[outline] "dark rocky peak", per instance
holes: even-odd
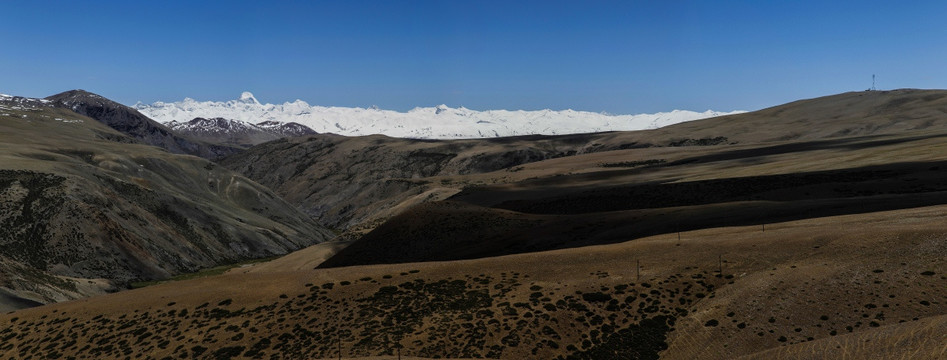
[[[71,90],[45,98],[53,106],[70,109],[79,114],[87,116],[103,123],[114,129],[133,137],[141,139],[144,134],[151,134],[158,133],[163,136],[170,134],[168,129],[140,113],[136,110],[108,99],[99,95],[83,90]]]
[[[44,98],[52,106],[69,109],[77,113],[94,119],[145,144],[161,147],[173,153],[194,155],[213,160],[241,151],[240,149],[212,144],[208,144],[176,135],[168,128],[142,114],[137,110],[108,99],[100,95],[83,90],[72,90]]]
[[[72,90],[47,97],[45,99],[56,103],[72,105],[77,104],[88,106],[92,105],[105,107],[106,106],[112,107],[125,106],[99,95],[80,89]]]

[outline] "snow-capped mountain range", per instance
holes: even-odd
[[[317,134],[313,129],[294,122],[285,123],[274,121],[264,121],[257,124],[252,124],[247,122],[222,118],[213,118],[209,119],[198,117],[186,122],[171,121],[164,124],[175,133],[210,142],[247,147],[261,143],[285,137],[303,136]]]
[[[174,103],[156,102],[149,104],[137,103],[133,107],[150,118],[166,124],[183,123],[196,118],[221,118],[241,121],[252,124],[270,121],[301,124],[321,133],[333,133],[350,136],[377,134],[406,138],[443,139],[496,137],[539,134],[550,135],[610,131],[623,131],[652,129],[687,121],[738,113],[744,111],[724,112],[710,111],[700,112],[677,110],[653,114],[617,115],[569,110],[510,111],[504,110],[475,111],[463,107],[453,108],[443,105],[432,107],[419,107],[403,112],[373,108],[358,108],[313,106],[301,100],[279,104],[262,104],[249,92],[243,92],[239,99],[224,102],[200,101],[189,98]]]

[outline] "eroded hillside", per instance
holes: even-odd
[[[19,98],[0,102],[0,239],[4,250],[0,255],[0,285],[4,290],[4,306],[18,307],[29,302],[47,303],[77,298],[125,287],[129,281],[161,278],[221,263],[277,255],[328,239],[331,234],[315,224],[306,216],[259,184],[201,158],[171,154],[158,148],[136,144],[125,136],[89,118],[70,111],[47,106],[48,102]]]

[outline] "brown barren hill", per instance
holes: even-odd
[[[622,358],[632,351],[640,358],[725,359],[771,351],[773,358],[796,358],[807,346],[817,350],[821,341],[834,341],[840,353],[860,351],[864,339],[914,339],[903,347],[881,346],[874,348],[883,357],[914,350],[921,358],[944,342],[934,331],[929,338],[923,330],[936,325],[947,312],[946,229],[940,220],[947,208],[938,206],[878,213],[840,216],[772,224],[763,232],[758,226],[718,228],[684,232],[679,241],[676,235],[660,235],[623,243],[473,260],[268,272],[239,269],[220,276],[184,281],[0,315],[0,353],[9,358],[64,356],[107,358],[131,356],[212,358],[229,354],[235,358],[335,358],[341,345],[343,358],[391,356],[399,346],[403,355],[427,358]]]
[[[670,161],[684,154],[738,150],[756,152],[756,158],[799,153],[799,149],[831,151],[851,145],[845,138],[882,138],[920,132],[942,133],[946,131],[947,91],[903,89],[890,91],[852,92],[798,101],[753,112],[688,122],[653,130],[548,136],[530,136],[442,141],[392,138],[378,135],[355,137],[321,134],[266,143],[222,160],[222,164],[272,189],[326,226],[341,229],[369,229],[401,211],[401,204],[442,200],[467,187],[516,182],[528,177],[529,164],[567,159],[584,154],[606,154],[624,150],[626,159],[606,163],[610,170],[657,165],[654,161]],[[557,175],[587,170],[594,162],[561,170]],[[747,154],[734,151],[723,156],[746,158]],[[692,156],[689,161],[709,161]],[[586,157],[586,161],[595,161],[595,157]]]
[[[175,282],[0,315],[0,358],[341,358],[390,358],[398,355],[425,358],[651,359],[816,358],[820,356],[939,359],[947,343],[941,332],[947,311],[947,192],[944,186],[947,152],[943,91],[901,90],[842,94],[797,102],[746,114],[703,120],[651,131],[455,141],[406,140],[376,136],[348,138],[325,134],[274,141],[225,160],[225,165],[271,187],[321,221],[349,229],[350,241],[321,244],[267,263],[236,268],[222,275]]]
[[[130,282],[161,279],[207,267],[249,259],[279,255],[326,240],[333,235],[271,191],[255,182],[203,158],[174,154],[159,148],[142,144],[100,122],[66,109],[51,106],[49,101],[14,97],[0,102],[0,270],[0,310],[79,298],[126,288]]]
[[[662,150],[649,152],[648,157],[658,156],[665,161],[638,166],[605,166],[601,164],[649,163],[632,150],[587,154],[523,165],[528,178],[503,184],[467,187],[446,200],[417,206],[394,216],[319,266],[323,267],[475,258],[619,242],[653,235],[722,226],[761,225],[800,219],[936,205],[947,203],[947,179],[944,134],[921,132],[896,136],[851,138],[820,142],[716,149],[703,152]],[[484,178],[506,176],[503,171],[478,175]],[[561,168],[574,169],[563,175]]]

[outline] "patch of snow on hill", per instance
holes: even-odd
[[[406,112],[368,108],[358,108],[314,106],[300,100],[278,104],[260,104],[251,92],[243,92],[239,99],[224,102],[200,101],[189,98],[174,103],[156,102],[149,104],[137,103],[133,107],[153,119],[163,123],[182,123],[197,118],[224,118],[255,124],[270,121],[301,124],[321,133],[334,133],[350,136],[382,134],[394,137],[436,139],[475,138],[540,134],[551,135],[611,131],[623,131],[652,129],[687,121],[738,113],[743,111],[725,112],[710,111],[700,112],[681,110],[653,114],[617,115],[570,110],[556,111],[546,109],[537,111],[512,110],[499,110],[477,111],[462,107],[452,108],[442,104],[435,107],[417,107]]]

